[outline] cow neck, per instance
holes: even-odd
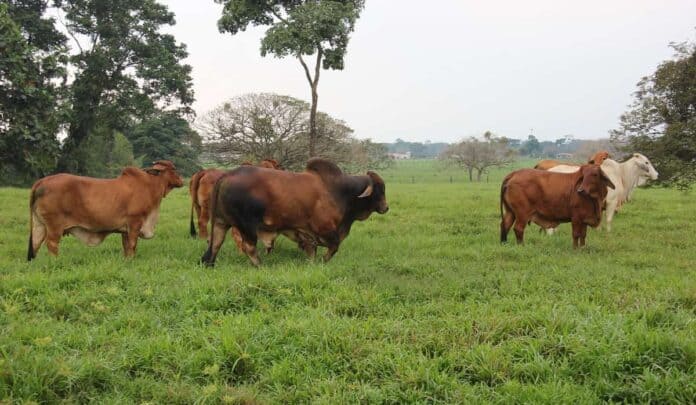
[[[339,209],[341,214],[341,222],[340,226],[343,232],[347,233],[360,212],[368,210],[370,201],[370,197],[362,198],[357,198],[370,183],[369,176],[361,176],[343,175],[337,182],[335,188],[332,192],[336,205]]]
[[[632,189],[636,187],[639,179],[639,175],[635,163],[635,159],[633,157],[625,162],[619,164],[620,170],[620,175],[623,187],[623,194],[620,198],[625,201],[628,195]]]
[[[155,176],[148,173],[144,172],[151,184],[158,188],[158,192],[156,196],[156,202],[159,203],[165,197],[167,186],[166,182],[159,176]]]

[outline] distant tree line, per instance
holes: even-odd
[[[197,133],[190,128],[187,120],[192,114],[190,107],[194,100],[189,66],[181,61],[188,55],[184,45],[176,42],[173,36],[161,32],[162,27],[174,24],[174,15],[155,0],[57,0],[5,0],[0,5],[0,145],[0,184],[25,185],[37,178],[58,171],[103,177],[116,175],[123,166],[159,158],[170,158],[184,174],[196,170],[201,143]],[[46,16],[50,7],[57,18]]]

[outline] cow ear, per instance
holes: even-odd
[[[372,194],[373,190],[373,185],[371,180],[368,185],[362,193],[362,194],[359,195],[358,198],[363,198],[368,197]]]
[[[600,176],[604,181],[607,187],[612,188],[610,189],[615,189],[615,185],[613,183],[609,178],[604,172],[604,171],[600,169]]]
[[[160,170],[152,168],[149,168],[144,170],[149,174],[156,176],[159,176],[160,172]]]

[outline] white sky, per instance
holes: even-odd
[[[344,71],[322,71],[319,86],[319,109],[348,122],[357,137],[392,143],[397,137],[414,141],[453,141],[489,130],[508,137],[525,139],[531,128],[539,139],[552,140],[568,134],[581,138],[600,138],[617,125],[619,115],[626,110],[638,79],[653,72],[659,63],[673,55],[668,43],[696,39],[696,0],[430,0],[369,0],[350,42]],[[261,58],[259,48],[264,29],[252,29],[235,36],[219,33],[216,25],[222,7],[211,0],[163,0],[176,15],[177,25],[167,30],[187,45],[190,55],[186,62],[192,65],[196,101],[194,107],[199,116],[230,97],[251,92],[272,92],[289,95],[309,101],[309,87],[297,59]]]

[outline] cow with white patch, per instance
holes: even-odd
[[[606,174],[615,186],[615,189],[610,189],[607,195],[605,203],[606,227],[607,231],[611,231],[611,224],[615,213],[622,204],[629,199],[632,193],[636,187],[644,184],[649,180],[657,180],[658,174],[648,158],[639,153],[635,153],[626,162],[619,163],[611,159],[607,159],[602,163],[601,168]],[[572,173],[577,171],[578,167],[567,165],[559,165],[547,170],[552,172],[567,173]],[[554,233],[550,229],[549,233]]]
[[[121,233],[123,250],[126,257],[134,256],[138,238],[149,239],[153,237],[158,218],[161,201],[172,189],[183,186],[183,181],[172,162],[165,160],[153,162],[153,167],[143,169],[128,167],[123,170],[120,176],[114,179],[102,179],[64,174],[57,174],[39,179],[32,187],[30,201],[30,232],[27,259],[32,260],[45,240],[49,254],[57,256],[59,243],[62,236],[71,234],[89,246],[99,245],[110,233]]]

